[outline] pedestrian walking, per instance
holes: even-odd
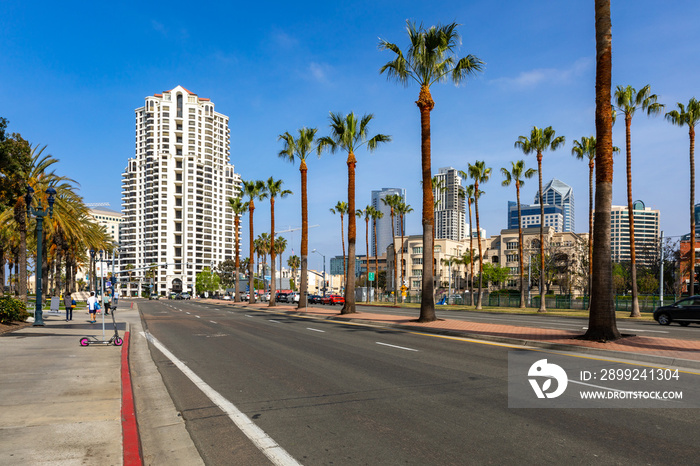
[[[74,302],[69,291],[64,296],[64,303],[66,311],[66,321],[72,320],[72,313],[73,307],[72,307]]]
[[[99,306],[97,299],[94,292],[90,292],[90,297],[88,297],[87,302],[88,309],[90,317],[90,322],[95,324],[96,320],[96,313]]]
[[[109,291],[108,290],[105,294],[104,299],[104,307],[105,315],[109,315],[109,311],[111,307],[111,295]]]

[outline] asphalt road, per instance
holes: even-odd
[[[568,330],[585,332],[588,324],[588,319],[582,318],[494,313],[471,311],[445,310],[436,305],[436,313],[439,318],[445,318],[477,322],[515,325],[517,326]],[[674,324],[663,326],[654,321],[643,321],[621,320],[617,322],[619,330],[623,333],[654,337],[700,340],[700,325],[693,325],[684,327]],[[358,311],[373,313],[410,316],[418,318],[419,309],[370,306],[361,305],[357,305]],[[320,305],[313,305],[310,307],[325,307]]]
[[[200,389],[204,385],[215,390],[301,464],[416,464],[425,465],[502,463],[519,464],[547,463],[588,464],[688,464],[697,462],[697,409],[516,409],[508,407],[508,352],[516,350],[492,344],[483,344],[337,322],[321,321],[187,301],[152,301],[139,304],[147,331],[202,380],[198,388],[162,351],[152,347],[151,353],[196,445],[207,464],[267,464],[271,463]],[[684,380],[698,386],[698,375]]]

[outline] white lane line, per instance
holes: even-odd
[[[307,326],[307,330],[315,331],[318,332],[325,333],[325,331],[323,330],[312,328],[308,328]]]
[[[198,315],[196,315],[196,318],[202,318]]]
[[[210,320],[211,323],[216,324],[218,323],[214,321],[212,321]]]
[[[389,344],[380,342],[376,342],[376,344],[405,350],[412,351],[419,351],[416,349],[399,346]]]
[[[186,312],[186,314],[190,315],[190,312]]]
[[[256,446],[260,451],[268,457],[273,464],[283,466],[301,465],[296,460],[243,413],[238,408],[207,384],[180,360],[175,356],[160,342],[148,332],[141,332],[148,340],[152,344],[189,378],[208,398],[227,414],[234,423]]]
[[[247,317],[254,317],[254,316],[246,314],[244,315]]]
[[[270,322],[278,323],[282,323],[281,322],[277,320],[269,319]]]

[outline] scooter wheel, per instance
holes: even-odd
[[[123,342],[123,339],[120,337],[116,337],[114,341],[114,345],[117,346],[122,346]]]
[[[80,346],[85,346],[83,347],[89,346],[89,338],[85,337],[84,337],[80,339]]]

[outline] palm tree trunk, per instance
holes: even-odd
[[[537,157],[538,169],[540,210],[541,215],[540,222],[540,275],[539,279],[540,301],[538,312],[546,312],[545,297],[545,289],[544,285],[545,281],[544,237],[544,203],[542,185],[542,172],[541,168],[542,164],[542,153],[538,150]]]
[[[369,303],[369,297],[370,293],[369,282],[370,259],[369,252],[369,242],[368,238],[369,226],[369,217],[367,216],[365,217],[366,227],[366,271],[367,275],[366,286],[366,302]]]
[[[276,267],[275,260],[276,256],[275,243],[275,197],[270,197],[271,215],[271,228],[270,245],[271,267],[271,274],[270,297],[268,307],[276,307]]]
[[[23,199],[20,198],[16,203],[14,209],[14,217],[19,227],[20,238],[19,251],[19,273],[17,287],[19,298],[26,306],[27,302],[27,237],[26,208]]]
[[[476,309],[481,311],[482,307],[482,297],[483,275],[483,258],[481,242],[480,229],[479,217],[478,202],[478,198],[479,188],[478,181],[475,181],[475,197],[474,201],[475,205],[475,215],[477,226],[477,237],[479,256],[479,283],[477,300]]]
[[[307,167],[305,160],[301,160],[300,166],[301,180],[301,187],[302,191],[301,195],[302,209],[302,229],[300,255],[301,268],[300,287],[299,291],[300,295],[298,309],[307,307],[307,299],[306,294],[308,286],[308,227],[307,192]]]
[[[593,259],[593,239],[594,235],[593,232],[594,228],[593,217],[593,187],[594,165],[593,159],[589,164],[589,249],[588,253],[589,259],[588,291],[589,300],[588,301],[588,309],[590,309],[590,299],[592,292]]]
[[[616,326],[612,281],[611,235],[610,237],[613,170],[611,92],[611,74],[612,70],[610,0],[595,0],[596,62],[596,156],[595,164],[596,174],[594,246],[593,256],[595,273],[592,280],[592,290],[588,329],[582,338],[587,340],[608,341],[619,339],[620,334]]]
[[[4,285],[6,281],[5,278],[5,267],[6,263],[4,246],[0,246],[0,296],[4,296]]]
[[[341,310],[341,314],[356,313],[355,292],[356,232],[355,197],[355,174],[356,160],[353,152],[349,152],[347,163],[348,167],[348,258],[347,281],[345,292],[345,304]]]
[[[254,276],[255,261],[254,250],[254,225],[253,221],[254,203],[252,198],[249,205],[249,260],[248,264],[249,274],[249,304],[255,303]]]
[[[690,266],[689,295],[695,294],[695,265],[696,261],[695,246],[695,218],[694,211],[695,189],[695,177],[694,154],[695,131],[693,126],[689,124],[690,152],[690,231]]]
[[[378,293],[378,254],[379,254],[377,241],[376,224],[376,220],[377,219],[373,218],[374,241],[375,253],[375,293]]]
[[[637,287],[636,258],[635,233],[634,230],[634,214],[632,196],[631,149],[631,115],[627,114],[625,117],[626,137],[626,165],[627,187],[628,213],[629,236],[630,249],[631,273],[632,307],[630,317],[640,317]]]
[[[346,256],[346,252],[344,238],[344,216],[342,212],[340,213],[341,225],[341,240],[343,259],[343,276],[344,286],[347,282],[347,273]]]
[[[404,261],[404,218],[402,214],[399,218],[400,222],[401,236],[401,260],[400,264],[401,272],[401,286],[399,287],[401,291],[401,302],[404,302],[403,292],[403,288],[405,280]]]
[[[234,235],[235,257],[234,280],[234,302],[240,302],[239,283],[240,253],[239,251],[240,245],[240,218],[238,214],[234,213]]]
[[[472,216],[471,205],[471,201],[468,201],[469,216],[469,220],[470,228],[469,226],[470,244],[470,275],[469,279],[470,287],[470,306],[475,304],[473,294],[473,282],[474,260],[473,237],[472,224],[471,220]]]
[[[525,309],[526,307],[525,288],[524,275],[523,241],[522,224],[521,212],[520,197],[520,182],[516,180],[515,184],[516,186],[516,192],[518,211],[519,239],[519,263],[520,285],[520,308]]]
[[[397,254],[395,242],[395,231],[394,212],[394,208],[395,207],[391,206],[392,235],[392,241],[393,263],[393,281],[392,285],[393,299],[393,304],[396,305],[397,303]]]
[[[434,221],[434,203],[431,176],[431,138],[430,113],[434,107],[434,102],[427,86],[422,86],[416,103],[419,107],[421,120],[421,158],[423,203],[422,207],[423,227],[423,257],[421,306],[419,322],[436,321],[432,270],[434,259],[434,243],[432,234]]]

